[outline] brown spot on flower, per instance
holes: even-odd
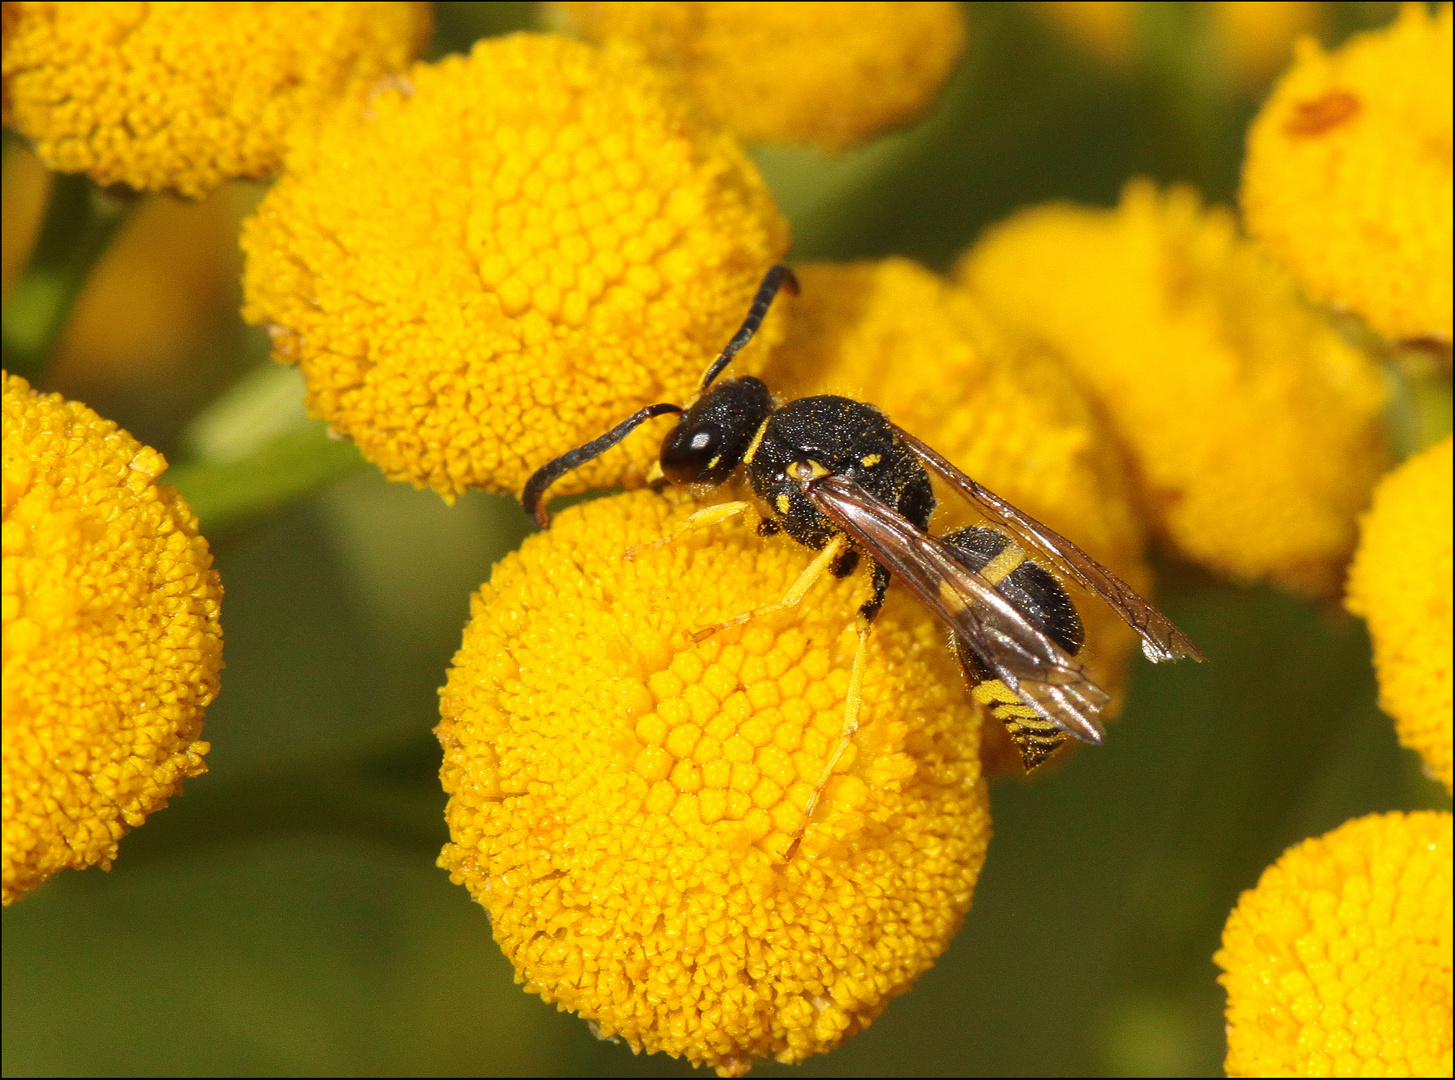
[[[1312,100],[1298,103],[1294,106],[1294,115],[1285,124],[1285,132],[1292,137],[1312,137],[1322,135],[1352,119],[1360,110],[1360,100],[1353,94],[1347,91],[1334,91]]]

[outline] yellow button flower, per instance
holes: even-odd
[[[597,1032],[739,1076],[759,1057],[793,1063],[834,1046],[870,1023],[946,946],[967,910],[989,836],[988,807],[978,759],[979,721],[939,626],[894,589],[873,628],[863,685],[862,723],[792,862],[782,860],[841,729],[856,640],[852,619],[868,592],[866,574],[817,582],[803,603],[693,644],[691,632],[781,598],[809,561],[809,551],[782,536],[762,540],[740,519],[653,545],[691,510],[653,492],[633,492],[570,508],[499,564],[472,604],[472,618],[442,694],[441,741],[451,840],[439,860],[490,911],[495,937],[529,990],[592,1021]]]
[[[4,376],[3,549],[3,903],[8,905],[65,867],[111,866],[120,836],[179,791],[182,779],[204,773],[208,744],[200,740],[203,710],[216,694],[222,653],[218,614],[222,590],[194,516],[175,491],[154,482],[167,466],[163,457],[80,404],[34,392],[20,377]]]
[[[1325,5],[1317,2],[1256,2],[1249,0],[1200,4],[1185,14],[1205,24],[1206,43],[1233,83],[1247,87],[1264,81],[1287,62],[1296,37],[1315,30],[1323,20]],[[1139,18],[1147,13],[1143,5],[1131,2],[1096,2],[1092,0],[1034,2],[1033,6],[1046,18],[1109,66],[1128,69],[1136,57],[1139,43]]]
[[[964,19],[960,4],[919,2],[797,3],[601,3],[557,4],[569,22],[590,40],[633,47],[674,76],[708,114],[744,140],[803,144],[838,152],[917,119],[933,101],[963,51]]]
[[[885,410],[893,421],[928,442],[976,480],[1077,543],[1145,594],[1151,581],[1142,558],[1143,540],[1116,445],[1056,356],[992,320],[972,296],[907,259],[848,264],[808,264],[797,269],[803,292],[793,303],[787,337],[774,354],[764,377],[783,399],[831,392],[872,402]],[[1101,687],[1115,695],[1124,685],[1126,656],[1136,636],[1106,605],[1089,598],[1077,606],[1087,630],[1089,666]],[[999,723],[991,722],[985,731],[986,767],[991,774],[1020,770],[1020,758]],[[977,521],[955,496],[943,492],[935,530]]]
[[[361,91],[380,76],[403,69],[429,39],[431,20],[427,3],[35,3],[6,3],[14,24],[7,24],[3,61],[9,119],[54,171],[89,173],[100,185],[125,184],[139,190],[172,190],[198,198],[232,177],[265,178],[279,169],[289,125],[349,91]]]
[[[697,128],[658,74],[638,62],[559,37],[522,35],[480,42],[471,54],[413,68],[407,80],[373,98],[367,111],[340,109],[299,140],[282,177],[244,228],[246,319],[273,324],[275,357],[299,364],[308,380],[310,407],[390,475],[451,496],[471,486],[512,494],[543,463],[606,430],[647,402],[683,400],[742,319],[763,272],[787,247],[787,231],[756,171],[730,137]],[[578,473],[560,491],[641,479],[665,427],[659,422]],[[753,346],[745,361],[761,363],[761,346]]]
[[[1448,3],[1432,14],[1423,4],[1406,4],[1391,28],[1357,36],[1331,54],[1309,39],[1301,43],[1294,62],[1250,128],[1241,200],[1248,229],[1294,272],[1314,300],[1358,313],[1378,332],[1394,339],[1429,338],[1451,343],[1452,319],[1452,14]]]
[[[1387,475],[1376,490],[1372,509],[1364,520],[1358,550],[1349,575],[1347,607],[1368,621],[1379,679],[1381,707],[1394,718],[1401,743],[1419,752],[1429,770],[1450,789],[1452,785],[1452,467],[1452,440],[1448,437]]]
[[[1033,208],[994,229],[963,258],[958,271],[989,303],[1030,334],[1055,345],[1110,418],[1139,475],[1145,513],[1167,542],[1185,556],[1240,581],[1266,578],[1300,590],[1332,593],[1354,541],[1355,518],[1384,462],[1380,417],[1386,391],[1378,368],[1329,329],[1302,303],[1292,282],[1252,244],[1238,237],[1231,213],[1202,207],[1192,190],[1178,187],[1162,192],[1146,181],[1129,184],[1119,209],[1110,211],[1059,204]]]
[[[1222,948],[1215,956],[1227,994],[1228,1076],[1450,1076],[1452,1067],[1451,966],[1452,817],[1448,812],[1370,814],[1290,849],[1264,872],[1256,888],[1243,893],[1225,928]]]

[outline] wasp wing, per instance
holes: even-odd
[[[1072,542],[987,489],[961,471],[934,449],[901,428],[896,428],[898,434],[925,465],[940,476],[990,518],[1009,528],[1026,540],[1061,571],[1101,598],[1140,636],[1144,653],[1153,663],[1187,657],[1200,661],[1205,658],[1192,641],[1169,619],[1135,592],[1127,583]]]
[[[1017,697],[1038,715],[1081,740],[1099,745],[1105,736],[1096,718],[1110,698],[1068,652],[1034,627],[988,581],[959,562],[946,544],[926,533],[852,481],[831,474],[802,484],[809,500],[947,624],[960,642],[982,660]]]

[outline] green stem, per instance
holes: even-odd
[[[162,481],[177,488],[199,519],[201,530],[209,539],[247,525],[361,466],[363,461],[352,443],[330,438],[323,422],[310,420],[299,428],[278,434],[248,454],[235,460],[185,463],[166,472]]]
[[[32,380],[42,375],[90,274],[139,196],[126,188],[99,189],[84,174],[59,174],[54,177],[46,213],[29,265],[17,283],[3,314],[3,357],[5,370]]]

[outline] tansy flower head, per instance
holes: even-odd
[[[470,486],[515,493],[536,468],[652,401],[683,401],[741,320],[763,272],[787,247],[787,230],[755,170],[731,138],[694,127],[683,104],[648,66],[561,37],[523,35],[480,42],[471,54],[413,68],[407,81],[375,95],[367,110],[340,108],[299,140],[282,177],[244,229],[246,318],[274,324],[275,357],[299,364],[308,380],[310,407],[393,477],[451,496]],[[664,428],[659,422],[571,477],[577,489],[641,478]],[[743,358],[751,370],[760,345]]]
[[[1359,547],[1349,574],[1347,607],[1367,619],[1379,678],[1381,707],[1394,718],[1401,743],[1419,752],[1431,772],[1452,788],[1452,440],[1448,437],[1387,475],[1376,490],[1372,509],[1363,521]]]
[[[179,790],[182,779],[205,772],[202,713],[217,691],[222,649],[218,617],[221,587],[193,515],[174,490],[154,483],[166,466],[163,457],[80,404],[33,392],[23,378],[4,376],[3,666],[3,902],[8,905],[64,867],[109,866],[126,826],[140,824]]]
[[[122,183],[139,190],[171,189],[194,198],[235,177],[265,178],[280,167],[289,126],[331,101],[409,63],[429,37],[431,22],[427,3],[8,3],[3,65],[9,122],[32,141],[47,166],[60,172],[87,172],[101,185]]]
[[[1256,888],[1243,893],[1224,930],[1222,948],[1214,958],[1225,973],[1219,979],[1227,991],[1228,1076],[1449,1076],[1452,1068],[1451,982],[1451,815],[1447,812],[1373,814],[1292,848],[1264,872]]]
[[[1144,593],[1151,582],[1142,559],[1142,539],[1117,449],[1060,362],[1042,347],[992,320],[971,295],[911,261],[898,258],[850,264],[809,264],[798,269],[802,294],[794,301],[787,338],[774,354],[764,377],[784,399],[831,392],[874,403],[898,424],[929,443],[979,482],[1070,538]],[[1090,643],[1084,658],[1100,686],[1116,694],[1124,682],[1126,655],[1136,636],[1105,604],[1090,599],[1078,606]],[[990,723],[984,736],[989,771],[1021,766],[999,723]],[[962,501],[946,494],[934,524],[936,531],[967,522]]]
[[[968,907],[990,832],[978,754],[979,722],[939,627],[895,590],[874,624],[863,682],[861,724],[792,862],[784,857],[842,728],[855,644],[854,611],[869,593],[865,574],[819,581],[802,603],[693,644],[691,632],[780,598],[806,566],[811,553],[783,536],[763,540],[745,523],[726,523],[661,542],[694,504],[677,510],[662,495],[638,491],[571,508],[499,565],[472,603],[472,618],[442,694],[443,779],[452,839],[440,861],[490,911],[494,934],[528,989],[591,1020],[602,1035],[623,1037],[635,1050],[665,1051],[737,1076],[760,1056],[791,1063],[831,1048],[869,1023],[943,951]]]
[[[1193,20],[1205,20],[1208,43],[1232,80],[1241,85],[1255,84],[1269,77],[1286,62],[1295,38],[1314,29],[1321,20],[1324,5],[1314,2],[1259,2],[1239,1],[1200,4],[1190,13]],[[1140,45],[1138,21],[1145,11],[1144,5],[1130,2],[1097,2],[1090,0],[1067,2],[1037,2],[1033,7],[1108,65],[1119,68],[1130,67]]]
[[[1128,185],[1119,209],[1111,211],[1056,204],[1025,211],[992,231],[962,259],[958,272],[999,312],[1058,349],[1110,418],[1138,473],[1145,512],[1165,539],[1183,555],[1239,580],[1266,578],[1310,592],[1332,592],[1354,540],[1354,519],[1383,463],[1380,417],[1385,388],[1377,368],[1330,330],[1300,299],[1293,283],[1252,244],[1238,237],[1231,213],[1201,207],[1195,192],[1179,187],[1163,192],[1141,180]]]
[[[837,152],[916,119],[932,102],[961,54],[964,38],[964,16],[958,3],[904,2],[811,3],[589,2],[556,5],[589,40],[629,46],[672,74],[707,114],[744,140],[803,144]]]
[[[1450,344],[1452,331],[1452,16],[1448,3],[1432,14],[1424,4],[1406,4],[1392,27],[1358,36],[1331,54],[1307,38],[1299,44],[1296,59],[1250,128],[1241,202],[1249,231],[1294,272],[1312,299],[1358,313],[1377,331],[1391,338],[1432,338]]]

